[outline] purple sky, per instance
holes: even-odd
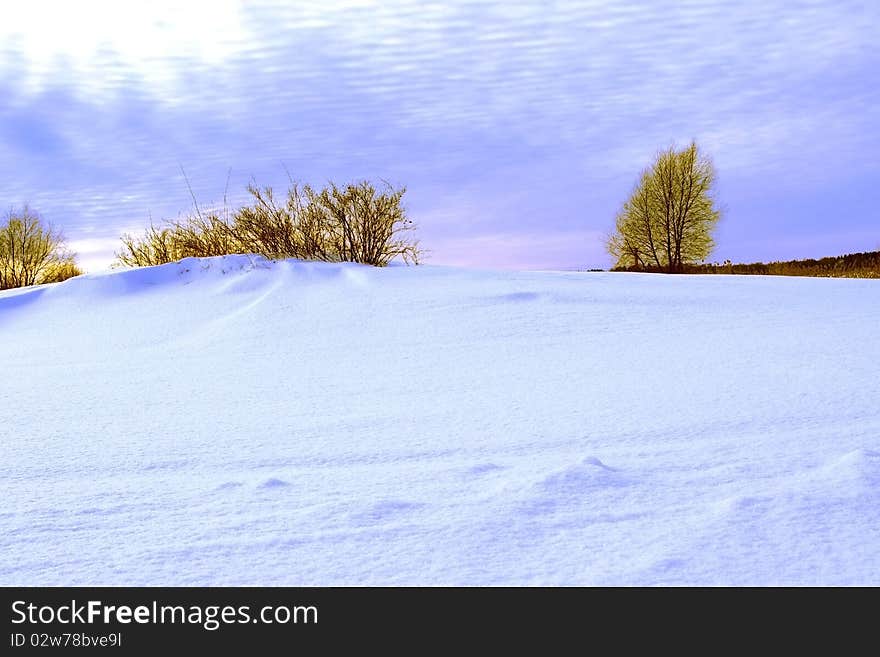
[[[0,7],[0,202],[5,208],[28,202],[67,234],[88,269],[109,264],[120,233],[184,212],[192,205],[179,167],[184,167],[201,203],[220,202],[230,167],[230,198],[242,202],[247,181],[286,186],[286,168],[303,183],[380,177],[407,186],[406,203],[433,264],[537,268],[608,267],[603,238],[641,170],[661,147],[695,138],[716,163],[724,215],[712,260],[748,261],[810,257],[880,249],[880,45],[880,4],[873,2],[529,2],[471,1],[297,2],[48,2],[29,0]]]

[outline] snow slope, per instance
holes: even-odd
[[[473,271],[433,267],[375,269],[351,264],[279,262],[237,255],[72,279],[62,284],[0,293],[0,584],[256,584],[880,584],[880,285],[878,281],[753,277]]]

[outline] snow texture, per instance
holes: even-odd
[[[79,277],[63,283],[0,293],[0,585],[289,585],[374,584],[669,585],[880,584],[880,284],[870,280],[491,271],[268,261],[258,257],[231,256]]]

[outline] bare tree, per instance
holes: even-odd
[[[616,220],[615,231],[608,240],[607,249],[616,259],[615,268],[653,268],[671,273],[683,272],[684,265],[705,260],[713,248],[712,232],[720,217],[714,198],[716,175],[711,160],[700,153],[696,144],[692,143],[679,151],[672,147],[658,154],[653,164],[643,172],[629,199],[625,202]]]
[[[75,265],[74,255],[68,251],[65,240],[61,232],[43,224],[39,215],[26,206],[19,211],[10,210],[7,214],[5,224],[0,225],[0,289],[14,288],[49,282],[57,282],[82,273]]]

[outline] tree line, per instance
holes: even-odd
[[[880,251],[874,251],[841,255],[816,259],[807,259],[784,261],[745,263],[733,263],[729,260],[722,263],[687,265],[684,273],[707,274],[770,275],[795,276],[866,278],[880,278]]]

